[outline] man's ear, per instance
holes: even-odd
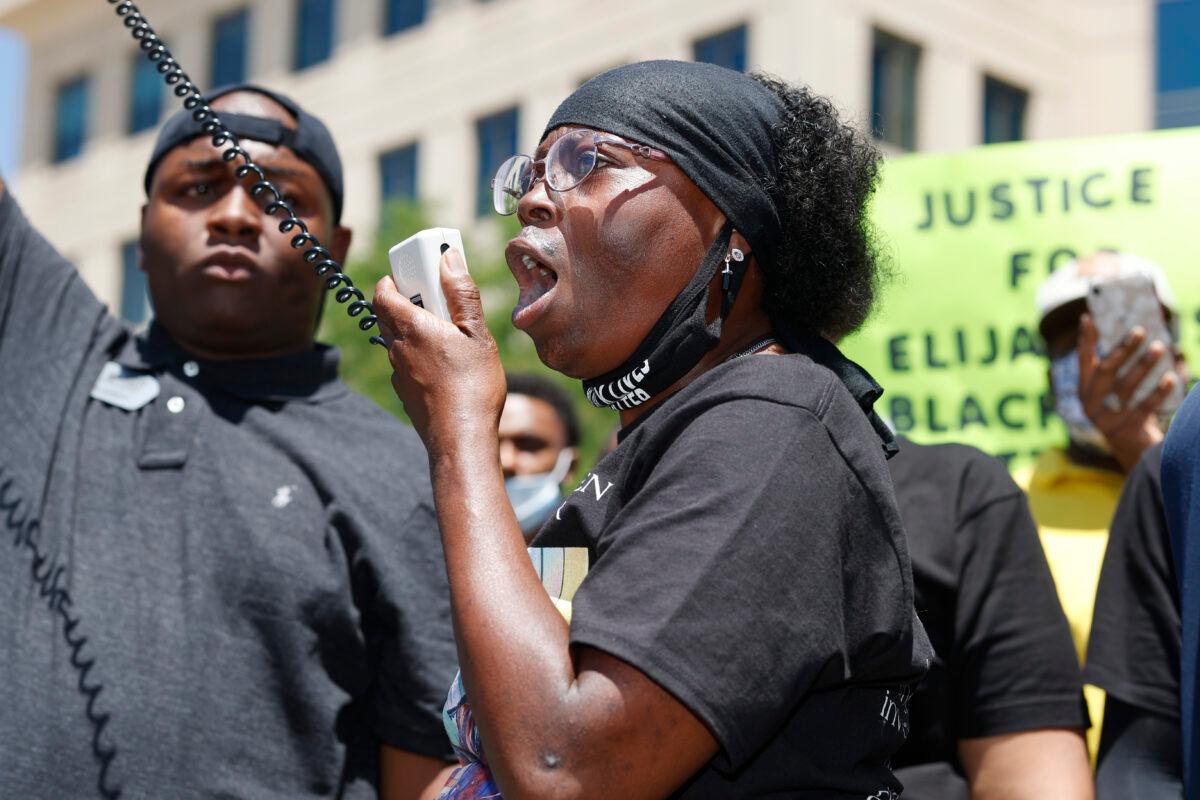
[[[344,267],[346,258],[352,239],[352,228],[340,225],[334,229],[330,250],[335,260]]]

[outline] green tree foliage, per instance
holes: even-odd
[[[488,326],[497,343],[505,369],[509,371],[547,375],[562,385],[575,398],[583,435],[581,465],[588,468],[617,423],[616,416],[609,411],[596,409],[586,401],[577,382],[552,371],[542,365],[529,338],[511,325],[510,317],[517,298],[517,288],[502,255],[503,245],[518,230],[515,218],[501,218],[499,230],[464,241],[469,269],[480,288]],[[350,318],[332,298],[327,298],[325,312],[318,334],[320,340],[337,346],[341,351],[341,374],[346,383],[407,422],[403,409],[391,387],[391,368],[383,349],[367,343],[371,334],[360,331],[357,318]],[[347,275],[370,296],[377,278],[389,272],[387,252],[390,247],[418,231],[436,225],[425,206],[408,203],[393,203],[386,208],[370,248],[346,264]]]

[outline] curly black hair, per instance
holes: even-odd
[[[830,100],[768,74],[755,73],[751,76],[780,97],[788,113],[772,132],[778,157],[777,181],[767,188],[780,212],[783,235],[771,264],[763,264],[767,311],[774,317],[813,331],[835,341],[859,328],[869,315],[885,275],[866,208],[878,182],[880,154],[868,137],[842,120]]]

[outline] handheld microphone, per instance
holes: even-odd
[[[388,254],[394,280],[398,288],[410,301],[447,321],[452,321],[441,286],[439,264],[443,253],[453,247],[465,256],[460,231],[452,228],[431,228],[419,232],[391,248]]]

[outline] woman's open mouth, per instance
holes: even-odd
[[[520,246],[515,243],[510,246],[507,261],[519,287],[519,297],[512,314],[512,320],[515,327],[525,329],[544,313],[549,304],[559,277],[554,270],[537,258],[530,248]]]

